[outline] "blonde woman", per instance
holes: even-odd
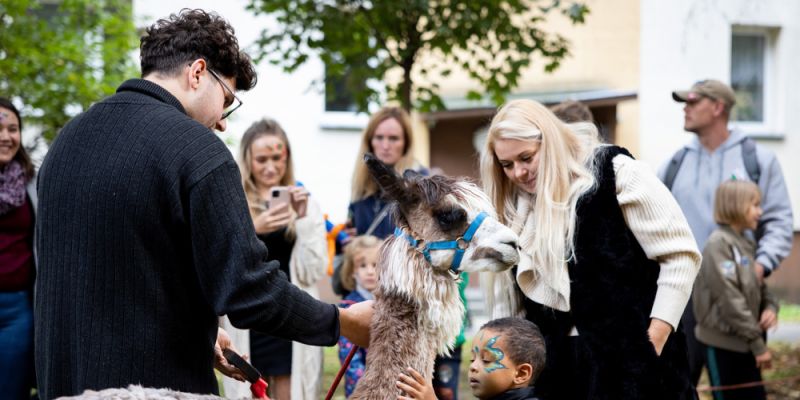
[[[414,161],[411,150],[412,146],[411,121],[407,112],[398,107],[385,107],[372,115],[363,134],[360,147],[356,161],[352,184],[351,201],[348,212],[348,223],[352,229],[350,233],[356,235],[368,233],[383,239],[394,232],[394,227],[385,202],[380,198],[377,186],[370,176],[363,159],[365,153],[372,153],[384,164],[391,166],[400,173],[410,168],[418,170],[427,175],[428,171]]]
[[[547,341],[547,366],[537,385],[537,395],[543,399],[682,399],[695,398],[688,378],[685,342],[678,325],[700,264],[700,255],[686,221],[674,199],[646,165],[633,159],[625,148],[600,144],[593,124],[566,125],[542,104],[529,100],[515,100],[503,106],[492,121],[481,160],[481,175],[485,190],[492,199],[501,220],[520,235],[522,260],[513,272],[482,276],[494,318],[510,315],[523,316],[538,324]]]
[[[289,277],[292,283],[318,299],[317,281],[323,276],[327,261],[327,247],[324,219],[319,207],[304,187],[298,184],[294,177],[291,148],[286,134],[276,120],[264,119],[253,123],[244,134],[241,142],[240,163],[242,181],[256,232],[267,248],[269,260],[277,260],[280,264],[279,269]],[[322,360],[322,349],[250,331],[249,337],[239,335],[236,346],[240,351],[250,354],[251,362],[269,380],[270,398],[285,400],[317,399],[319,394]],[[286,204],[269,206],[274,190],[279,187],[288,187],[290,201]],[[234,397],[233,393],[226,391],[226,395]],[[249,352],[246,346],[249,338]]]

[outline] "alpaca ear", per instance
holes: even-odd
[[[383,191],[386,200],[398,202],[401,208],[406,208],[418,202],[419,198],[416,193],[410,190],[403,179],[398,175],[394,169],[386,165],[369,152],[364,155],[364,160],[373,179]]]

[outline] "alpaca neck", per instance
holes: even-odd
[[[436,272],[420,253],[409,247],[407,242],[401,238],[392,237],[387,243],[379,261],[381,268],[381,277],[378,298],[381,294],[404,298],[417,305],[419,311],[418,328],[419,333],[431,338],[436,342],[436,352],[443,353],[449,351],[463,324],[464,307],[458,292],[458,283],[446,272]]]

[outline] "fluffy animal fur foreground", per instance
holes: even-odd
[[[62,397],[59,399],[88,400],[111,399],[120,400],[214,400],[223,398],[212,395],[205,395],[174,391],[169,389],[164,389],[146,388],[136,385],[131,385],[126,388],[118,388],[106,389],[99,391],[87,390],[80,395],[72,397]]]

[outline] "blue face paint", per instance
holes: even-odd
[[[499,338],[499,336],[495,336],[488,341],[484,349],[494,356],[495,360],[487,367],[486,366],[485,370],[488,374],[496,370],[502,369],[506,369],[507,367],[503,365],[500,361],[504,359],[504,355],[503,351],[499,349],[494,347],[494,346]]]

